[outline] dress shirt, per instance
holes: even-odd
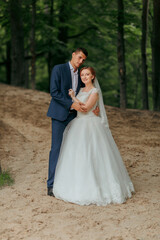
[[[72,84],[72,88],[75,93],[76,96],[76,92],[78,84],[78,68],[75,72],[75,70],[69,61],[69,64],[71,72]]]

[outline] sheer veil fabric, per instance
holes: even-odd
[[[99,98],[98,104],[100,111],[100,115],[102,123],[108,128],[109,127],[108,120],[105,109],[103,99],[102,92],[98,81],[97,78],[95,78],[94,85],[97,90],[98,88]]]

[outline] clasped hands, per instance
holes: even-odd
[[[87,111],[87,109],[84,103],[83,103],[78,100],[78,101],[73,102],[73,105],[72,103],[71,108],[76,109],[74,110],[84,113],[88,112]],[[69,95],[74,101],[74,98],[77,100],[75,97],[75,93],[74,93],[73,89],[69,89]],[[93,112],[97,117],[99,114],[99,107],[96,107],[93,111]]]
[[[75,109],[76,111],[83,112],[87,112],[87,110],[84,103],[80,102],[79,100],[75,98],[75,94],[73,90],[74,89],[69,89],[69,95],[72,99],[74,101],[72,105],[71,104],[71,108]]]
[[[84,103],[80,102],[73,102],[73,105],[72,103],[71,108],[75,109],[76,111],[83,112],[83,113],[87,112],[87,108],[86,108]]]

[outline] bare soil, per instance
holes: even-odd
[[[2,84],[0,84],[0,151],[2,170],[9,170],[15,180],[14,185],[0,189],[0,239],[5,240],[101,240],[160,240],[160,113],[151,111],[134,110],[128,109],[125,112],[116,107],[106,106],[107,113],[111,130],[133,183],[136,191],[134,195],[123,204],[112,204],[105,207],[99,207],[94,205],[86,206],[80,206],[73,204],[64,202],[55,198],[47,196],[47,191],[46,186],[48,166],[48,159],[51,141],[51,120],[46,115],[50,100],[50,95],[43,92],[23,89]]]

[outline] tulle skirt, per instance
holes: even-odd
[[[118,149],[113,138],[109,128],[107,128],[101,123],[101,119],[96,116],[87,116],[83,117],[77,117],[70,123],[65,132],[59,158],[56,169],[53,191],[56,198],[81,205],[95,204],[104,206],[111,203],[122,203],[126,201],[126,199],[131,197],[134,188]]]

